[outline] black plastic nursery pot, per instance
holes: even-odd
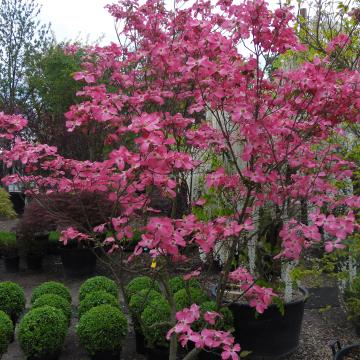
[[[169,348],[165,347],[156,347],[154,348],[148,348],[146,354],[146,356],[147,360],[168,360],[169,358]]]
[[[85,248],[62,248],[60,253],[63,266],[65,274],[69,276],[87,276],[92,275],[95,271],[97,260],[96,256],[91,249]]]
[[[27,357],[27,360],[58,360],[60,356],[60,354],[58,353],[54,354],[47,354],[41,357]]]
[[[119,350],[115,352],[111,351],[108,351],[98,352],[90,357],[93,360],[119,360],[121,355],[121,350]]]
[[[221,360],[221,352],[212,351],[208,351],[202,350],[197,357],[198,360]]]
[[[4,257],[4,261],[5,269],[7,272],[17,272],[19,271],[20,257],[18,256],[13,256],[11,257]]]
[[[31,270],[37,271],[42,269],[43,259],[43,255],[35,254],[27,254],[26,257],[26,261],[27,267],[30,271]]]
[[[342,348],[339,342],[337,340],[336,342],[331,345],[330,344],[333,354],[333,359],[336,360],[359,360],[360,358],[360,344],[352,345]]]
[[[135,330],[135,338],[136,352],[139,354],[145,355],[147,351],[146,348],[145,342],[145,338],[142,332],[136,329]]]
[[[235,338],[237,342],[241,344],[242,350],[251,351],[251,359],[259,358],[263,360],[278,359],[294,352],[298,348],[300,334],[304,311],[304,307],[308,294],[306,289],[300,288],[302,295],[301,299],[284,304],[284,314],[282,315],[276,305],[270,305],[268,309],[262,314],[255,317],[254,309],[247,304],[237,303],[230,304],[229,307],[233,314],[234,318]]]

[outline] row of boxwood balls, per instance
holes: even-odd
[[[84,347],[90,357],[98,356],[102,353],[117,355],[121,349],[121,344],[128,331],[127,319],[120,309],[118,294],[118,288],[115,282],[103,276],[96,276],[85,281],[82,285],[79,292],[79,305],[78,309],[79,321],[77,328],[77,332],[80,342]],[[56,358],[61,351],[71,318],[71,297],[70,292],[62,283],[52,281],[41,284],[33,291],[31,299],[31,309],[20,321],[18,332],[18,339],[22,350],[29,360],[46,360]],[[25,297],[23,289],[14,282],[1,282],[0,287],[0,357],[5,352],[14,335],[14,327],[25,306]]]

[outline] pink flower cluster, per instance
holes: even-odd
[[[258,313],[263,313],[268,307],[271,304],[273,297],[277,296],[271,288],[262,287],[256,284],[254,279],[252,275],[244,268],[240,267],[234,271],[229,274],[229,279],[231,282],[238,283],[243,292],[243,296],[248,300],[250,306],[254,307]]]
[[[198,332],[192,330],[191,325],[200,318],[200,307],[193,303],[190,308],[186,308],[176,313],[177,324],[168,332],[167,337],[169,340],[173,333],[177,334],[180,342],[183,347],[187,345],[189,341],[193,342],[196,348],[208,350],[219,348],[223,350],[221,355],[223,360],[238,360],[239,358],[240,344],[234,344],[234,339],[230,333],[228,332],[205,328]],[[214,318],[221,315],[214,312],[211,313],[207,312],[204,316],[205,321],[212,325],[214,324]]]

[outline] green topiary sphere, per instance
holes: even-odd
[[[79,293],[79,299],[80,301],[84,300],[87,295],[93,292],[102,291],[104,291],[113,295],[117,300],[119,295],[118,292],[118,287],[114,281],[104,276],[96,276],[91,278],[90,278],[85,281],[80,288]]]
[[[197,280],[193,278],[186,282],[184,281],[182,277],[178,276],[177,276],[170,278],[169,283],[170,289],[172,292],[174,294],[180,290],[183,289],[188,285],[189,287],[200,288],[200,284]]]
[[[71,316],[71,306],[69,302],[62,297],[58,295],[54,294],[44,294],[36,299],[33,304],[31,308],[37,308],[42,307],[47,305],[53,307],[62,311],[66,318],[68,322],[68,324],[70,324]]]
[[[155,299],[150,305],[146,307],[142,313],[141,318],[143,326],[142,331],[145,337],[148,347],[162,346],[167,347],[168,343],[166,339],[166,335],[170,328],[171,327],[169,322],[170,320],[170,307],[167,301],[163,298]]]
[[[77,328],[77,332],[80,342],[84,347],[87,353],[91,356],[103,352],[108,352],[115,353],[121,350],[123,340],[126,336],[128,332],[128,326],[126,317],[119,308],[112,307],[111,305],[101,305],[92,308],[83,315],[80,320]]]
[[[59,282],[54,281],[50,281],[48,282],[44,282],[34,289],[31,299],[31,304],[33,304],[34,303],[36,299],[45,294],[53,294],[58,295],[62,297],[70,303],[71,303],[71,295],[69,289],[63,284]]]
[[[14,327],[12,322],[10,318],[5,312],[1,311],[0,312],[0,358],[7,350],[9,344],[13,336],[14,331]]]
[[[141,276],[133,279],[128,283],[125,290],[128,297],[130,298],[135,294],[140,291],[144,289],[152,289],[156,291],[160,292],[160,287],[157,281],[155,281],[149,277],[147,276]]]
[[[88,311],[92,308],[95,307],[102,305],[108,305],[112,306],[116,308],[119,308],[119,303],[117,299],[111,294],[104,291],[97,291],[86,295],[86,297],[79,303],[78,310],[79,319],[80,318]]]
[[[209,299],[205,292],[202,289],[198,288],[194,288],[190,287],[189,289],[182,289],[175,293],[174,296],[177,311],[179,311],[185,308],[189,308],[193,303],[200,305],[206,301],[210,300]],[[188,291],[189,291],[190,295],[189,297]]]
[[[9,315],[13,322],[16,322],[18,318],[24,309],[25,307],[25,297],[24,290],[17,284],[13,282],[0,282],[0,310],[4,311],[8,315]]]
[[[154,290],[150,289],[144,289],[139,292],[133,295],[130,300],[129,305],[129,307],[132,313],[137,315],[140,316],[145,308],[149,306],[150,304],[159,300],[164,299],[164,296],[160,293]]]
[[[19,325],[18,339],[22,350],[27,358],[36,359],[47,359],[52,357],[61,351],[65,338],[67,330],[67,320],[62,311],[50,306],[45,306],[33,309],[27,313],[21,321]]]

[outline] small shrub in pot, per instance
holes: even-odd
[[[14,331],[14,327],[12,322],[10,318],[5,312],[1,311],[0,312],[0,359],[2,356],[7,350],[9,344],[12,340]]]
[[[49,293],[41,296],[37,298],[34,302],[32,306],[32,310],[33,309],[45,306],[50,306],[58,309],[62,311],[65,316],[67,320],[68,325],[70,324],[71,316],[71,306],[69,302],[61,296],[54,294]]]
[[[3,231],[0,234],[0,254],[4,257],[5,267],[7,271],[11,272],[15,272],[19,270],[19,264],[18,245],[15,233]]]
[[[62,349],[67,331],[67,320],[62,311],[50,306],[45,306],[33,309],[26,314],[19,324],[18,339],[21,348],[28,360],[48,360],[57,359]]]
[[[192,287],[195,288],[200,288],[200,284],[197,279],[195,279],[193,278],[186,282],[181,276],[175,276],[170,279],[169,282],[170,289],[174,294],[180,290],[186,288],[186,286]]]
[[[128,324],[125,316],[119,308],[116,308],[110,305],[101,305],[92,308],[83,315],[80,320],[77,328],[77,332],[80,342],[84,347],[89,356],[93,359],[105,359],[109,360],[114,359],[119,359],[123,340],[126,336],[128,332]]]
[[[116,283],[112,280],[104,276],[96,276],[88,279],[84,282],[80,288],[79,293],[79,299],[80,301],[84,300],[87,295],[93,292],[100,291],[104,291],[111,294],[112,295],[117,299],[118,299],[118,287]]]
[[[200,305],[206,301],[210,300],[209,299],[205,292],[200,288],[193,288],[191,287],[187,289],[182,289],[177,292],[174,294],[174,298],[176,305],[177,311],[190,307],[193,303]]]
[[[127,285],[125,290],[128,297],[130,298],[136,293],[144,289],[152,289],[156,291],[160,291],[160,288],[158,282],[147,276],[140,276],[131,280]]]
[[[13,282],[0,282],[0,310],[4,311],[12,320],[14,324],[15,323],[24,309],[26,300],[25,299],[25,294],[23,289],[17,284]]]
[[[149,348],[168,348],[168,343],[166,339],[166,335],[171,326],[168,323],[170,319],[170,307],[168,303],[165,298],[160,298],[155,300],[145,308],[141,315],[141,319],[143,326],[142,330]]]
[[[62,297],[70,303],[71,303],[71,295],[69,289],[63,284],[59,282],[53,281],[48,281],[50,282],[45,282],[41,284],[37,287],[34,290],[32,294],[31,301],[32,305],[34,303],[36,299],[45,294],[54,294],[58,295]]]
[[[119,308],[119,303],[117,299],[111,294],[104,291],[97,291],[95,292],[90,293],[79,303],[78,310],[78,315],[80,319],[87,311],[89,311],[91,308],[96,307],[102,305],[108,305],[112,306],[116,308]]]

